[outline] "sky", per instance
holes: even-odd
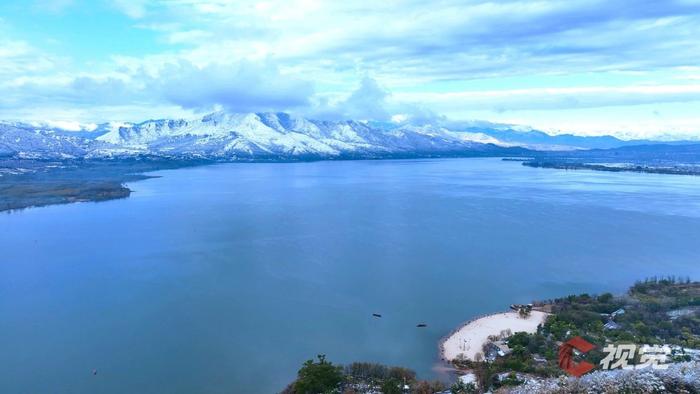
[[[532,126],[549,132],[588,135],[612,134],[624,138],[700,138],[700,0],[537,0],[471,1],[436,0],[332,1],[302,0],[267,1],[183,0],[5,0],[0,3],[0,119],[69,122],[142,121],[147,119],[200,116],[219,109],[234,112],[282,111],[317,119],[347,119],[422,123],[440,121],[484,121]]]

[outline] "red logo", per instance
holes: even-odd
[[[591,344],[582,338],[577,336],[562,344],[559,349],[558,354],[559,367],[566,372],[576,377],[580,377],[595,368],[595,366],[587,361],[575,362],[573,358],[573,350],[575,349],[582,353],[586,353],[595,348],[595,345]]]

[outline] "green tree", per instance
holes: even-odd
[[[384,381],[381,386],[381,390],[383,394],[402,394],[401,383],[398,379],[394,378],[389,378]]]
[[[598,296],[598,301],[602,303],[608,303],[612,301],[613,299],[613,295],[610,293],[605,293]]]
[[[529,308],[523,307],[518,309],[518,313],[520,317],[525,318],[529,317],[531,313],[531,311]]]
[[[306,361],[302,367],[298,372],[298,377],[293,387],[296,394],[309,394],[332,393],[338,390],[339,386],[343,380],[343,374],[340,366],[335,366],[330,362],[326,360],[325,355],[317,355],[318,363],[311,360]]]
[[[450,388],[450,392],[453,394],[468,394],[477,393],[478,391],[476,385],[473,383],[465,383],[460,380],[459,380]]]

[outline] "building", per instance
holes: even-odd
[[[623,308],[621,308],[615,311],[610,314],[611,318],[615,318],[616,316],[623,315],[625,313],[625,309]]]
[[[620,328],[621,326],[615,322],[611,320],[604,324],[604,328],[608,330],[616,330]]]
[[[492,362],[498,357],[502,357],[508,354],[512,351],[504,341],[496,341],[487,343],[484,347],[484,357],[487,361]]]

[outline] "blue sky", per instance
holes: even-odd
[[[550,0],[460,1],[442,0],[332,1],[298,0],[275,1],[173,0],[39,0],[0,2],[0,119],[92,122],[113,121],[138,121],[151,118],[196,116],[218,109],[233,111],[285,111],[316,118],[431,121],[437,118],[487,121],[528,125],[555,133],[612,134],[623,137],[700,138],[700,0],[622,0],[612,1]]]

